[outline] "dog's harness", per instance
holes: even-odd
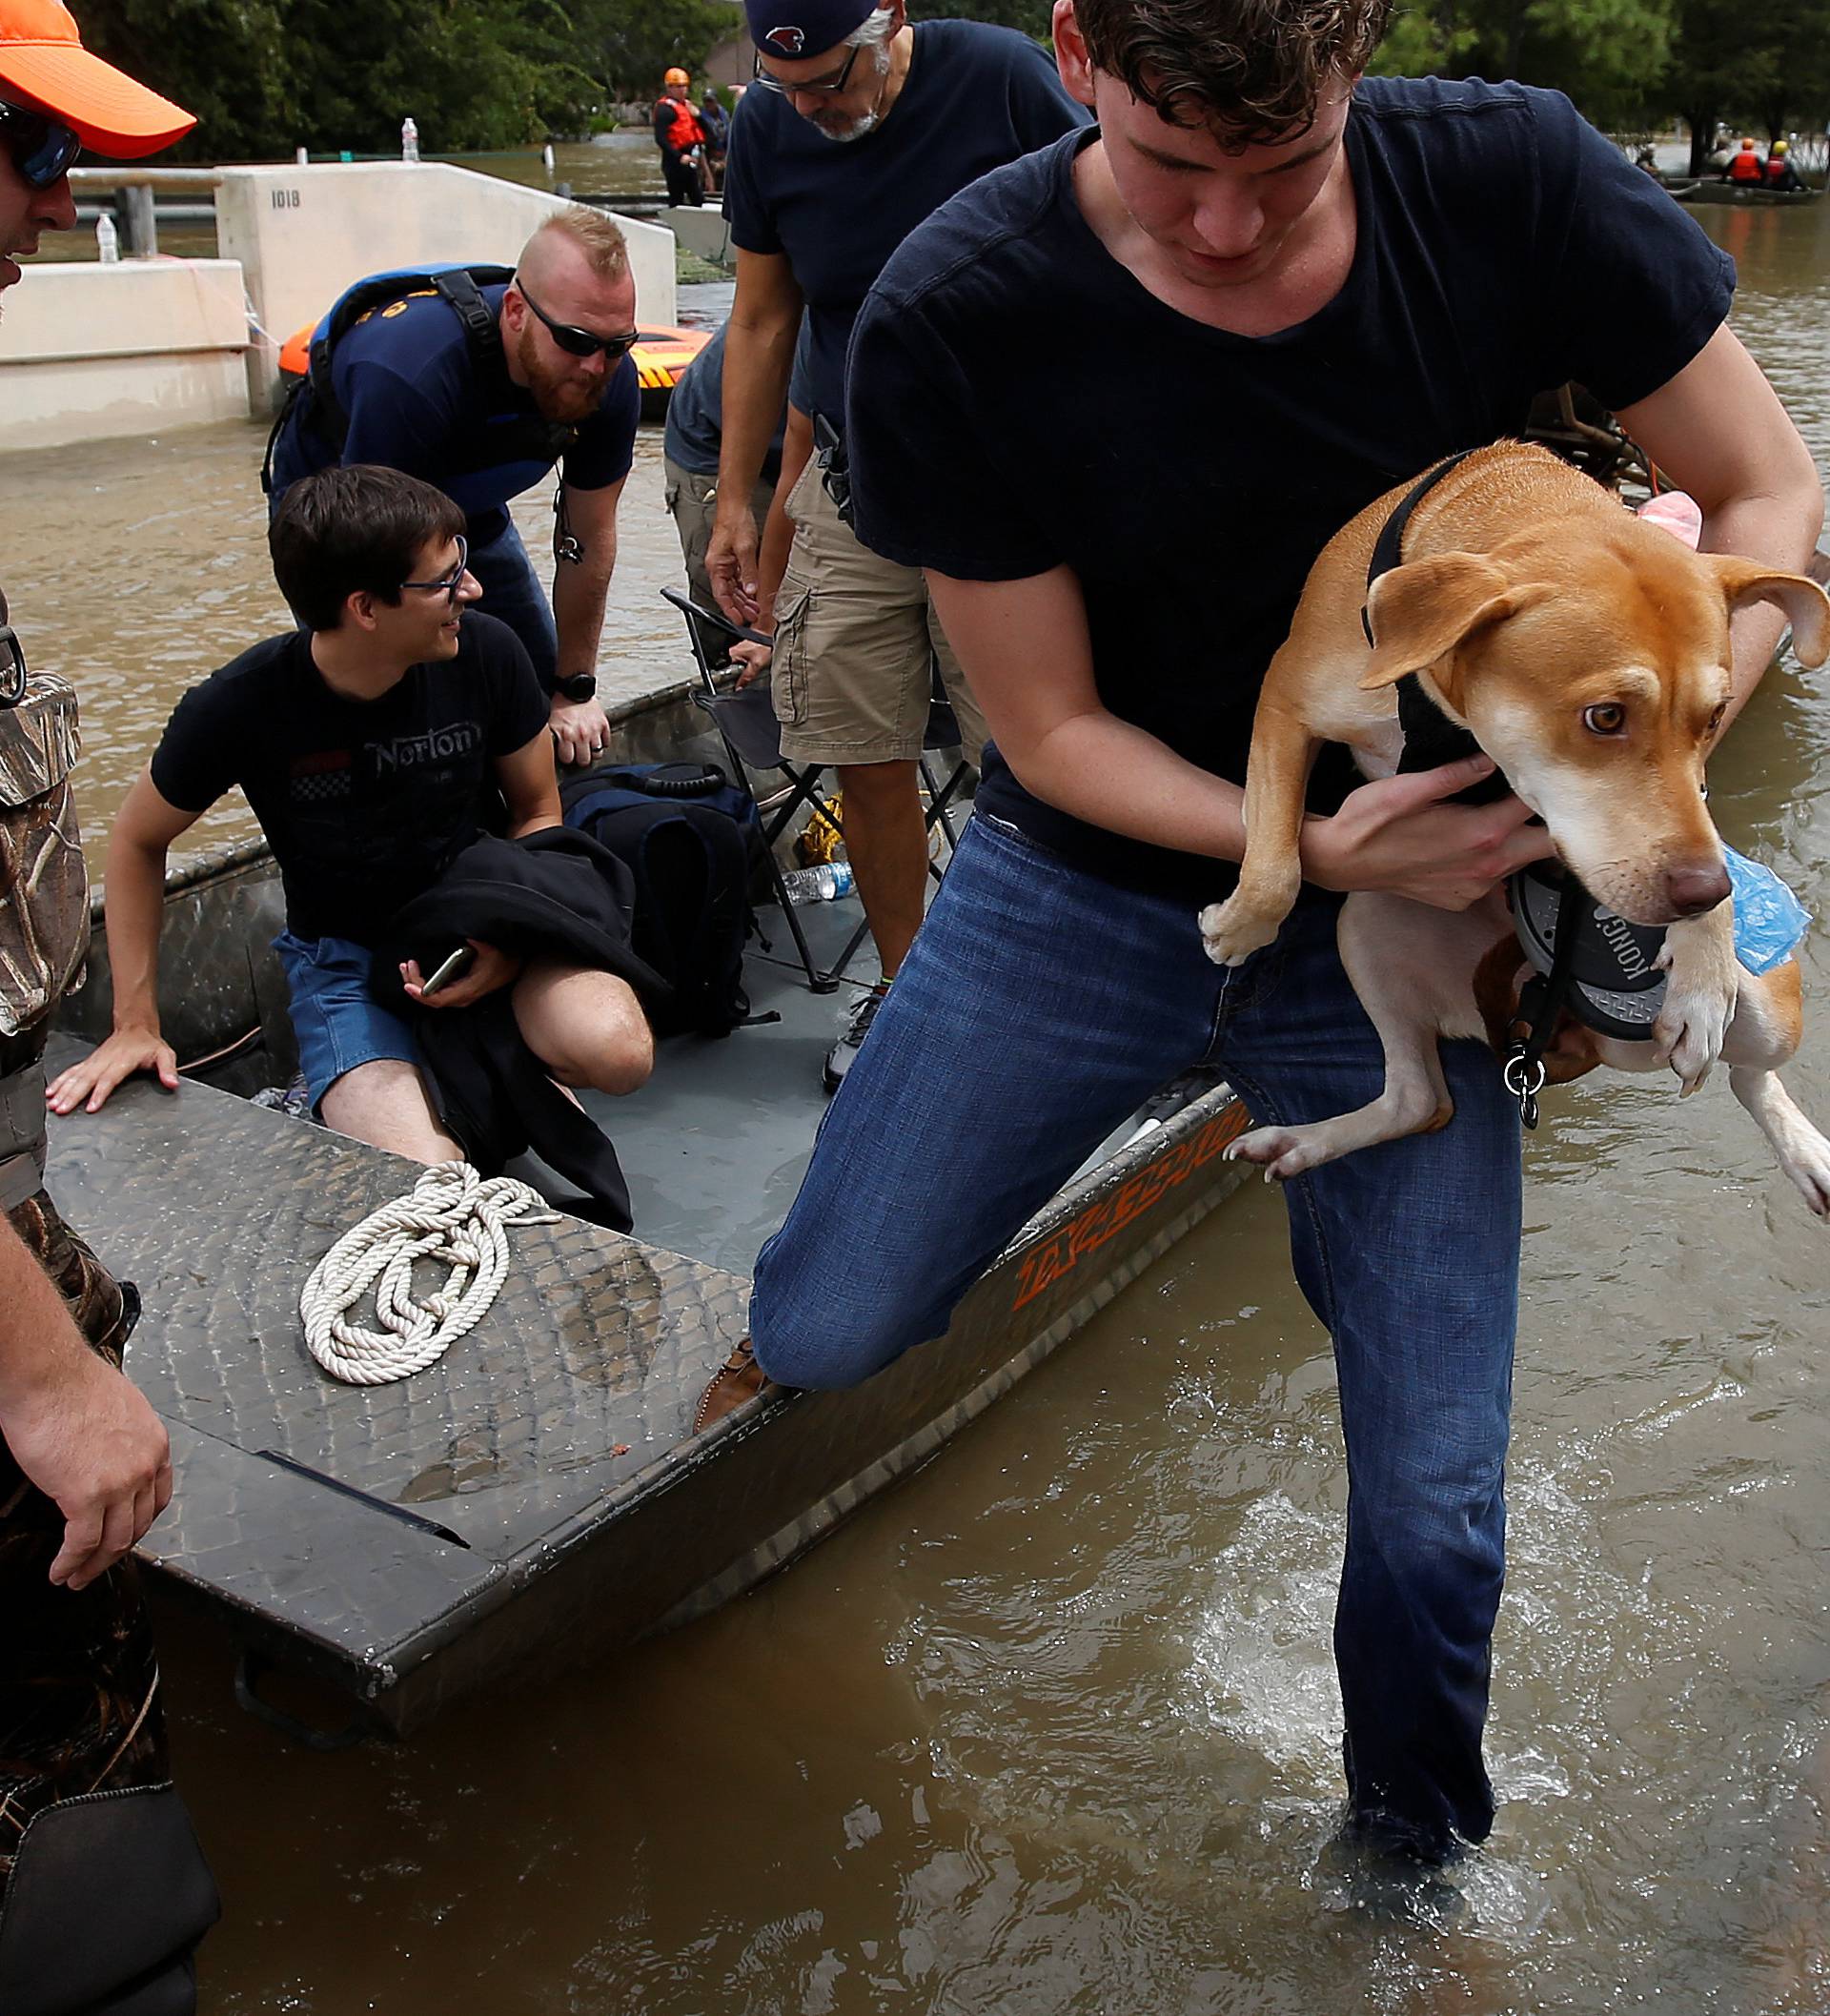
[[[1565,1008],[1592,1029],[1623,1040],[1647,1040],[1663,1003],[1666,978],[1657,963],[1666,936],[1662,928],[1637,926],[1599,906],[1574,876],[1555,865],[1535,863],[1508,878],[1508,901],[1521,947],[1535,970],[1520,995],[1510,1049],[1502,1064],[1502,1082],[1519,1104],[1521,1122],[1530,1130],[1538,1125],[1537,1097],[1547,1079],[1544,1056]],[[1430,769],[1483,753],[1472,732],[1452,721],[1425,690],[1417,674],[1410,672],[1397,682],[1398,716],[1403,738],[1399,773]],[[1370,618],[1372,587],[1382,576],[1402,564],[1403,535],[1416,507],[1434,487],[1475,451],[1454,454],[1425,473],[1395,507],[1380,533],[1370,562],[1361,622],[1370,647],[1375,643]],[[1498,769],[1456,796],[1454,802],[1476,804],[1493,802],[1511,788]]]

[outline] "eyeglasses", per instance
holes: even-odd
[[[81,153],[82,141],[74,130],[37,112],[20,108],[0,99],[0,137],[6,141],[21,177],[32,188],[42,190],[51,188],[65,176]]]
[[[759,55],[753,55],[753,82],[763,91],[782,95],[805,95],[831,96],[844,92],[863,44],[853,46],[844,63],[837,72],[826,78],[804,82],[789,82],[762,69]]]
[[[603,336],[577,326],[559,323],[542,310],[528,293],[518,275],[514,284],[528,307],[548,330],[559,346],[573,356],[587,357],[601,352],[607,360],[614,361],[622,357],[640,340],[640,332],[634,330],[613,336]]]
[[[468,547],[465,536],[458,535],[456,541],[458,549],[458,557],[456,566],[448,574],[431,581],[403,581],[400,587],[429,593],[441,591],[446,594],[449,607],[456,607],[458,600],[458,591],[467,571]]]

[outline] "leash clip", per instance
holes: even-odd
[[[1530,1059],[1526,1043],[1521,1040],[1514,1043],[1502,1066],[1502,1083],[1518,1103],[1522,1127],[1528,1130],[1536,1130],[1539,1115],[1537,1097],[1545,1086],[1547,1073],[1542,1058]]]

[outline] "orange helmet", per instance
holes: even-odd
[[[687,86],[690,82],[689,73],[681,68],[674,67],[667,70],[664,74],[663,83],[667,86]]]

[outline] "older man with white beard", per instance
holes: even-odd
[[[1086,122],[1040,47],[1016,31],[956,19],[908,24],[902,0],[746,0],[756,75],[733,117],[722,205],[738,253],[736,299],[727,331],[722,396],[723,438],[707,571],[726,615],[775,633],[774,702],[789,759],[837,768],[847,849],[883,969],[878,989],[861,998],[825,1064],[829,1090],[842,1080],[922,920],[927,860],[916,769],[929,711],[931,658],[937,654],[969,755],[978,756],[984,723],[929,606],[920,571],[888,563],[860,544],[842,513],[843,471],[785,456],[780,489],[794,536],[779,580],[761,560],[750,498],[781,413],[804,306],[810,334],[806,388],[812,417],[843,432],[845,352],[854,316],[881,269],[910,231],[969,183]]]
[[[597,658],[617,549],[617,514],[640,415],[640,387],[629,351],[637,340],[635,285],[622,234],[612,217],[573,205],[541,222],[522,250],[513,281],[480,288],[489,329],[479,337],[426,280],[407,280],[335,339],[331,366],[333,393],[348,423],[340,433],[309,386],[287,416],[275,438],[270,469],[273,503],[300,477],[338,464],[392,467],[441,489],[465,511],[469,569],[482,586],[482,607],[518,634],[549,698],[551,727],[561,762],[585,763],[603,748],[608,725],[595,690]],[[507,508],[510,499],[541,480],[561,457],[565,551],[549,603]]]

